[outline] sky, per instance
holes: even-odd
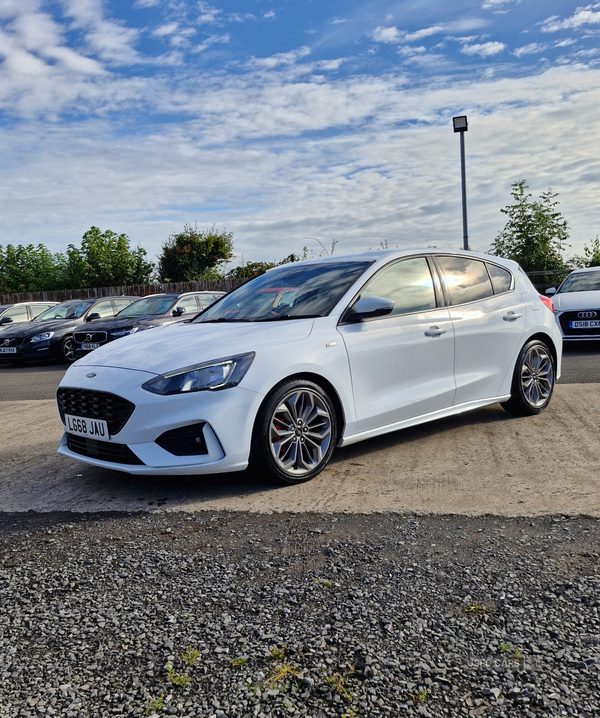
[[[570,226],[571,247],[566,255],[579,254],[600,232],[600,4],[582,5],[555,0],[343,0],[0,0],[0,245],[42,243],[54,252],[63,251],[93,225],[128,235],[133,246],[140,244],[154,258],[169,235],[189,223],[233,231],[236,261],[275,261],[306,246],[316,255],[336,241],[336,254],[388,247],[462,247],[459,135],[452,131],[452,116],[467,114],[466,144],[469,239],[471,248],[486,252],[507,219],[499,210],[510,202],[511,183],[525,178],[535,198],[551,187]]]

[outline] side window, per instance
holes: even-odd
[[[216,301],[217,297],[213,295],[200,295],[197,297],[202,310],[207,308]]]
[[[493,295],[492,285],[487,271],[484,262],[464,257],[444,256],[438,256],[437,260],[441,268],[451,304],[456,305],[467,303],[482,299]]]
[[[510,291],[512,282],[512,277],[509,271],[494,264],[486,264],[489,273],[491,278],[494,291],[495,294],[501,294]]]
[[[395,304],[391,315],[403,314],[437,308],[433,281],[426,258],[419,257],[398,261],[385,268],[377,274],[361,293],[361,296],[378,296],[393,300]]]
[[[115,312],[113,308],[112,302],[110,300],[106,300],[97,303],[91,308],[90,313],[95,313],[99,314],[101,318],[109,317],[114,316]]]
[[[186,314],[194,314],[199,311],[198,306],[197,300],[195,295],[191,296],[185,297],[177,303],[175,308],[184,308]]]
[[[124,299],[113,299],[112,301],[115,308],[115,313],[117,313],[123,309],[131,304],[134,300]]]
[[[2,316],[3,319],[8,317],[12,319],[13,323],[20,323],[29,321],[29,318],[26,306],[20,306],[7,310]]]

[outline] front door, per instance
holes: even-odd
[[[340,324],[338,328],[344,340],[349,360],[357,421],[357,433],[386,426],[452,406],[455,389],[453,372],[454,352],[454,336],[448,308],[440,307],[428,262],[425,257],[412,257],[389,264],[375,275],[361,292],[360,296],[380,296],[395,301],[394,311],[389,315],[356,323]]]

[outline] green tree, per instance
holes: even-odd
[[[590,246],[584,245],[584,254],[575,256],[569,261],[569,265],[575,268],[595,267],[600,266],[600,240],[598,236],[592,241]]]
[[[557,209],[558,204],[557,195],[550,190],[541,193],[538,200],[533,200],[531,194],[526,192],[529,188],[525,179],[513,183],[511,194],[515,202],[500,210],[509,218],[506,225],[499,233],[491,247],[490,254],[517,261],[526,272],[561,270],[567,268],[561,254],[568,245],[568,223]]]
[[[248,280],[261,275],[271,268],[293,262],[296,262],[307,258],[307,249],[304,247],[304,256],[299,256],[293,253],[289,255],[279,262],[266,262],[262,261],[252,262],[245,262],[242,260],[241,264],[228,271],[225,276],[229,279],[239,279]]]
[[[217,231],[214,224],[210,230],[203,232],[199,231],[197,225],[185,224],[182,232],[171,234],[168,239],[163,245],[158,264],[159,277],[164,281],[183,282],[215,278],[226,263],[233,258],[233,233],[224,231]]]
[[[72,243],[68,247],[64,271],[66,283],[73,288],[118,286],[149,283],[155,265],[146,260],[146,251],[140,246],[133,250],[129,247],[129,239],[126,234],[117,234],[109,229],[102,232],[98,227],[92,226],[82,237],[81,247],[77,248]]]
[[[4,248],[0,245],[0,291],[7,292],[43,291],[62,288],[63,282],[63,270],[65,263],[65,257],[61,254],[52,254],[43,244],[33,245],[13,245],[9,244]]]

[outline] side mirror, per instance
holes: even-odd
[[[10,317],[5,317],[1,319],[0,320],[0,325],[8,324],[13,322],[13,319]]]
[[[182,315],[186,312],[185,308],[180,306],[176,308],[172,311],[172,315],[178,317]]]
[[[373,296],[361,297],[347,315],[346,320],[353,322],[359,322],[366,319],[380,317],[388,315],[393,311],[395,305],[394,301],[383,297]]]
[[[557,290],[556,289],[555,287],[551,287],[553,288],[548,288],[545,292],[546,295],[551,296],[555,295]]]
[[[101,318],[100,314],[96,312],[95,312],[88,315],[87,316],[85,321],[87,322],[99,319]]]

